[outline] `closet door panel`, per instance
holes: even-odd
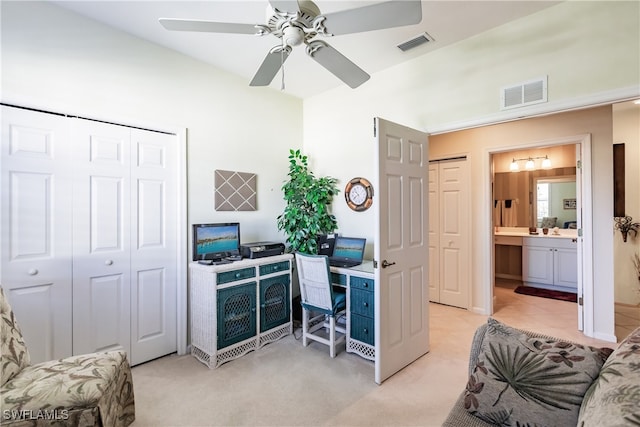
[[[130,353],[130,306],[131,290],[130,259],[131,247],[130,243],[131,225],[130,128],[80,119],[73,119],[74,161],[73,220],[74,237],[73,254],[73,318],[73,354],[122,349]]]
[[[30,351],[31,359],[34,363],[68,356],[72,354],[71,306],[72,302],[71,271],[71,161],[68,123],[64,117],[17,108],[2,106],[1,164],[0,181],[2,200],[0,211],[0,226],[2,237],[0,247],[0,282],[13,308]]]
[[[177,220],[178,216],[177,179],[178,172],[176,167],[177,147],[174,136],[155,132],[134,129],[131,134],[132,152],[132,250],[131,263],[132,285],[131,306],[132,314],[131,361],[135,364],[177,351],[176,331],[177,317],[176,301],[177,297],[177,274],[175,264],[177,256]]]

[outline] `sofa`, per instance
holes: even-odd
[[[135,420],[134,396],[131,371],[126,352],[122,351],[114,351],[79,355],[32,365],[28,350],[13,312],[3,290],[0,286],[0,357],[1,363],[0,410],[0,426],[85,426],[126,427]]]
[[[444,422],[444,427],[529,426],[577,426],[581,427],[640,426],[640,328],[636,329],[619,344],[615,350],[608,348],[597,348],[514,328],[490,318],[476,330],[472,343],[469,362],[469,380]]]

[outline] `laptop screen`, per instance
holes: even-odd
[[[332,258],[347,259],[357,261],[362,261],[366,242],[366,239],[362,238],[354,238],[339,236],[337,236],[335,242]]]

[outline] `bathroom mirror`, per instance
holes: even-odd
[[[539,177],[533,179],[533,187],[532,226],[537,227],[543,227],[576,228],[577,224],[577,217],[576,178],[574,174],[569,176]]]

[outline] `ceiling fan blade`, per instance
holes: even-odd
[[[260,28],[254,24],[232,23],[227,23],[208,21],[165,18],[160,18],[159,22],[165,29],[173,31],[186,31],[203,32],[226,33],[249,34],[261,34]]]
[[[422,12],[421,1],[417,0],[404,0],[400,1],[388,1],[353,9],[324,14],[325,18],[323,22],[326,34],[336,35],[349,34],[396,27],[417,24],[422,20]]]
[[[299,10],[299,5],[297,0],[268,0],[273,9],[276,9],[281,12],[293,13],[297,13],[300,9]]]
[[[250,86],[267,86],[269,85],[288,57],[291,51],[290,47],[283,48],[282,46],[276,46],[268,53],[255,75],[250,83]]]
[[[339,52],[334,48],[323,41],[313,41],[307,45],[307,54],[313,58],[317,62],[345,83],[352,88],[356,88],[368,80],[371,77],[363,70]]]

